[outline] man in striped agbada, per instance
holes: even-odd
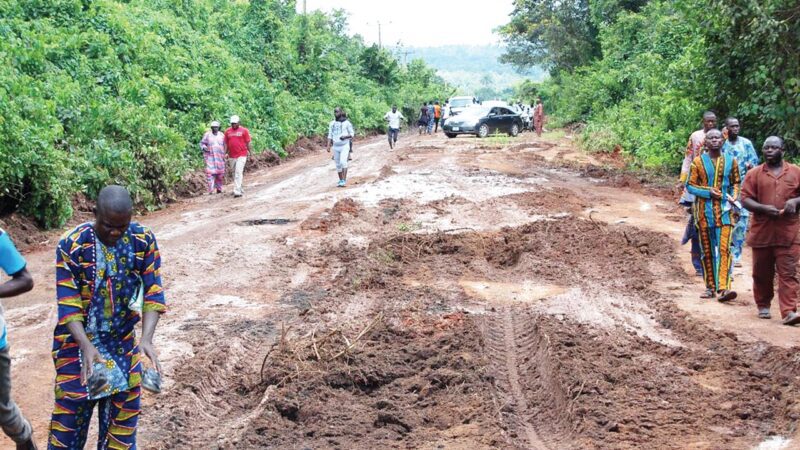
[[[693,207],[693,215],[700,243],[703,272],[706,288],[703,298],[716,298],[721,302],[733,300],[738,295],[731,288],[732,246],[732,236],[736,220],[733,213],[739,202],[740,179],[737,161],[732,156],[721,153],[724,140],[720,130],[712,129],[705,134],[705,146],[706,152],[694,158],[686,184],[688,192],[695,196]]]

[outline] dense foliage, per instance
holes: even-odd
[[[254,149],[279,151],[301,136],[325,132],[334,105],[344,106],[359,131],[383,128],[383,114],[393,102],[415,109],[421,100],[443,97],[442,84],[434,71],[418,60],[402,66],[387,52],[347,36],[344,14],[297,14],[294,0],[0,0],[0,132],[5,137],[0,148],[0,213],[19,209],[49,227],[61,225],[71,214],[71,200],[78,191],[93,197],[104,184],[115,182],[128,186],[140,204],[157,207],[187,171],[202,166],[202,157],[196,146],[209,121],[238,114],[254,138]]]
[[[722,119],[728,115],[738,116],[742,123],[742,134],[754,140],[757,146],[770,134],[782,135],[793,150],[800,144],[800,124],[798,117],[800,102],[800,7],[795,0],[777,0],[732,2],[720,0],[600,0],[556,2],[549,0],[517,0],[511,23],[502,30],[511,49],[505,58],[521,67],[542,63],[551,70],[552,79],[540,85],[520,86],[520,93],[543,96],[550,114],[560,123],[586,122],[581,141],[590,149],[608,151],[619,145],[640,165],[677,171],[688,136],[698,126],[704,109],[712,109]],[[564,25],[564,33],[555,33],[551,27]]]

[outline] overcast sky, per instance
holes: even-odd
[[[306,0],[309,11],[316,9],[327,11],[334,9],[343,9],[349,12],[349,28],[351,34],[361,34],[368,44],[378,42],[378,22],[381,23],[383,46],[393,46],[400,40],[404,46],[422,47],[448,45],[480,45],[499,42],[498,37],[492,33],[493,29],[508,22],[509,15],[513,8],[513,0],[317,0]],[[302,9],[303,0],[297,0],[298,10]]]

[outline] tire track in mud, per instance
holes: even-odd
[[[506,306],[501,309],[484,324],[484,333],[486,337],[488,356],[496,374],[496,386],[499,392],[501,404],[500,415],[508,427],[510,443],[516,447],[537,450],[549,450],[549,446],[542,440],[536,426],[529,420],[534,415],[529,406],[521,383],[522,379],[528,377],[527,368],[520,363],[518,355],[535,353],[536,340],[521,336],[519,327],[515,320],[515,314],[511,307]]]

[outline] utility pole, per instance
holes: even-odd
[[[381,25],[380,21],[377,22],[378,28],[378,38],[379,48],[382,48],[381,29]]]
[[[307,14],[307,0],[303,0],[303,15],[306,16]]]

